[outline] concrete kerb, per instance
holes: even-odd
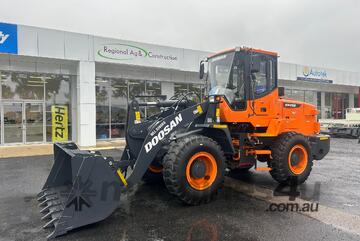
[[[0,158],[23,157],[31,156],[48,155],[53,155],[53,143],[47,144],[27,144],[23,145],[1,146],[0,149]],[[120,148],[125,148],[125,140],[112,140],[110,141],[98,141],[96,145],[97,146],[80,147],[80,149],[85,150],[99,151],[104,150],[108,150]]]

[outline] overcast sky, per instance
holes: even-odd
[[[347,70],[360,71],[360,0],[185,0],[57,0],[1,0],[0,7],[0,21],[51,28],[70,31],[151,43],[209,51],[216,51],[235,46],[247,46],[276,51],[280,54],[280,61],[327,67]]]

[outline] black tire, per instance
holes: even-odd
[[[163,182],[163,177],[162,173],[156,173],[152,172],[149,170],[147,170],[144,175],[142,179],[146,184],[151,184],[149,185],[158,184],[162,184]]]
[[[145,173],[142,179],[146,184],[154,185],[152,184],[163,184],[163,174],[161,170],[161,172],[157,171],[153,172],[151,168],[148,168]],[[156,169],[161,169],[162,167],[162,165],[156,162],[155,164],[154,162],[150,165],[156,167]]]
[[[308,140],[303,135],[292,132],[288,132],[280,135],[272,146],[272,160],[271,157],[268,161],[268,166],[273,169],[270,172],[271,176],[277,181],[282,184],[287,184],[291,185],[296,184],[301,184],[305,182],[309,176],[311,172],[313,164],[313,158]],[[291,170],[290,165],[288,160],[290,152],[296,145],[304,147],[306,151],[307,157],[307,162],[304,166],[304,170],[300,173],[295,173]]]
[[[224,180],[225,164],[225,159],[224,154],[219,145],[212,139],[204,136],[196,135],[193,135],[183,138],[171,143],[167,154],[165,155],[163,164],[164,166],[163,176],[165,184],[170,193],[177,196],[180,199],[187,204],[192,205],[197,205],[210,202],[216,195]],[[199,155],[199,153],[208,153],[215,159],[216,167],[216,178],[213,174],[211,178],[215,178],[209,187],[203,190],[196,189],[189,183],[186,169],[189,162],[194,156]],[[199,162],[202,162],[201,157]]]

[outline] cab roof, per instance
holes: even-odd
[[[260,53],[268,55],[277,56],[278,56],[278,53],[276,52],[269,51],[260,49],[245,47],[241,47],[239,48],[232,48],[226,49],[222,51],[216,53],[209,56],[208,58],[210,58],[223,54],[235,51],[246,51],[256,53]]]

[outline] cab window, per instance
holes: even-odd
[[[242,110],[246,108],[245,86],[245,67],[243,62],[241,62],[237,61],[233,66],[231,72],[228,85],[227,88],[232,90],[233,96],[229,102],[233,109],[238,110]]]
[[[259,68],[257,72],[253,73],[252,72],[253,86],[254,86],[253,90],[255,93],[255,97],[261,97],[272,91],[275,88],[276,84],[276,77],[275,75],[276,67],[273,59],[267,57],[263,57],[256,60],[259,61]]]

